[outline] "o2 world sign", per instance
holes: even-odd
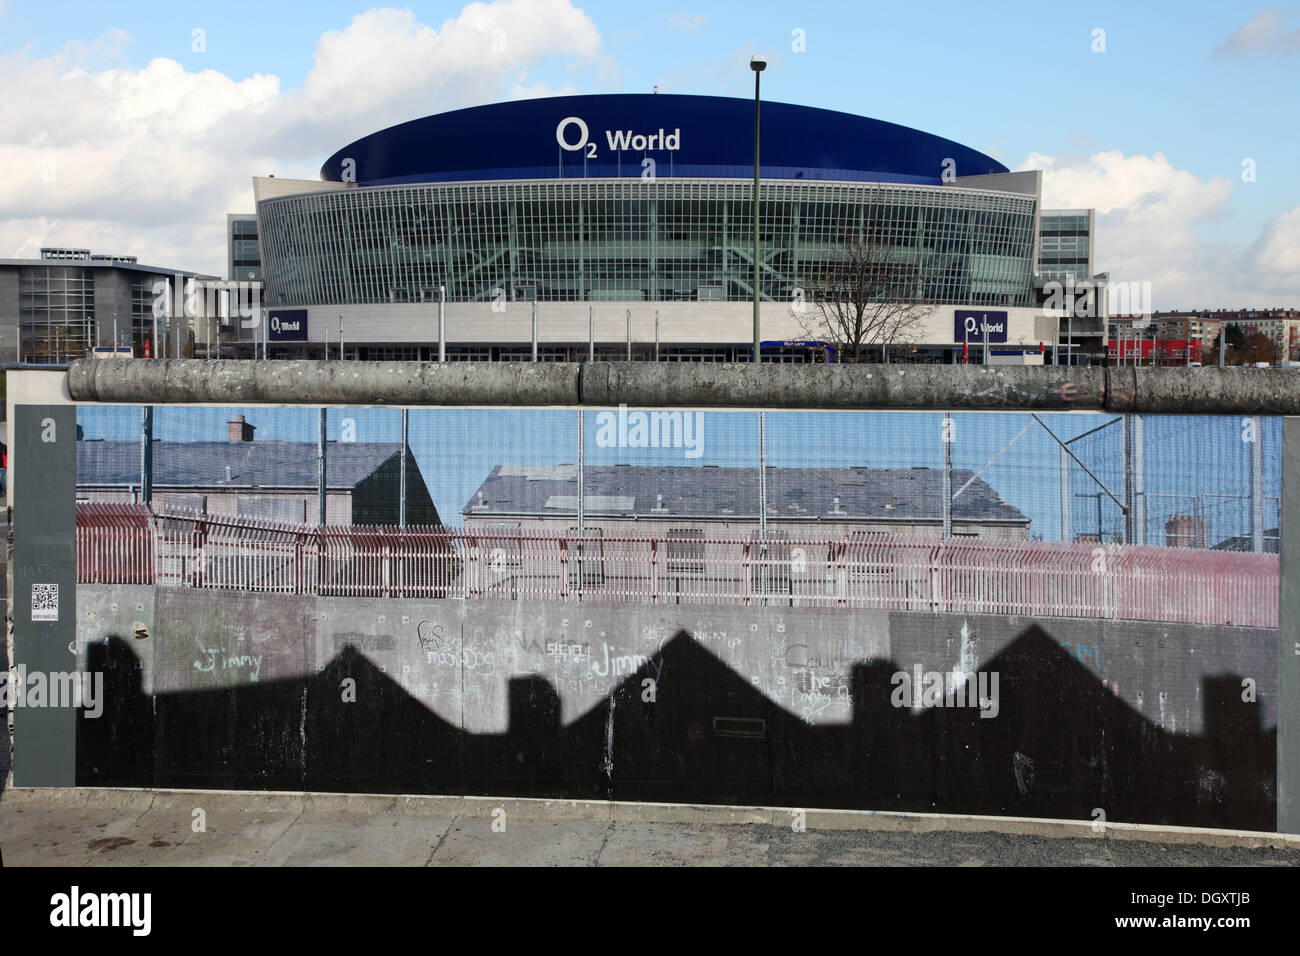
[[[275,342],[306,341],[308,332],[307,315],[307,309],[295,309],[293,310],[270,310],[268,316],[268,341]]]
[[[604,130],[609,150],[616,153],[625,150],[642,151],[660,150],[675,151],[680,149],[680,128],[676,128],[671,132],[667,132],[661,127],[655,133],[639,133],[632,130]],[[598,142],[590,139],[589,127],[581,117],[571,116],[561,120],[556,129],[556,139],[561,148],[567,151],[585,151],[585,158],[598,158]]]
[[[985,341],[985,329],[988,334],[987,341],[991,343],[1006,343],[1008,339],[1008,313],[1004,311],[970,310],[955,310],[954,341],[958,343],[968,342],[972,344],[981,344]]]

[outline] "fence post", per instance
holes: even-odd
[[[161,521],[146,504],[148,511],[146,522],[150,530],[149,538],[150,560],[153,572],[151,576],[155,584],[159,583],[159,571],[160,563],[159,559],[160,543],[160,538],[163,532]]]
[[[406,567],[410,550],[408,529],[403,525],[396,538],[395,558],[396,566],[396,580],[397,594],[399,598],[407,596],[405,584],[407,576]]]
[[[153,406],[142,406],[141,447],[141,503],[151,508],[153,487],[153,434],[154,412]]]
[[[651,578],[650,582],[651,602],[653,605],[659,603],[658,547],[658,539],[652,538],[650,541],[651,563]]]
[[[939,613],[945,610],[942,583],[940,577],[940,568],[944,556],[945,544],[940,544],[930,549],[930,596],[929,605],[932,612]]]
[[[327,524],[327,409],[323,407],[319,409],[317,462],[317,473],[318,525],[323,526]]]
[[[752,539],[748,539],[742,542],[742,566],[744,570],[744,579],[743,602],[744,606],[748,606],[752,603],[754,566],[752,562],[752,556],[751,549]]]
[[[202,588],[206,585],[207,556],[206,552],[207,538],[207,524],[201,517],[197,523],[197,543],[196,552],[195,587]]]
[[[469,566],[467,570],[467,584],[466,588],[467,596],[472,597],[481,593],[480,585],[482,580],[480,547],[477,537],[467,537],[466,541],[468,548]]]
[[[381,538],[382,546],[382,573],[381,592],[383,597],[393,597],[393,576],[392,572],[393,554],[392,539],[384,534]]]
[[[1276,828],[1279,833],[1300,834],[1300,417],[1285,417],[1283,421],[1282,482],[1278,637],[1276,772]]]
[[[848,549],[846,543],[835,542],[831,544],[832,556],[836,563],[836,587],[839,606],[846,607],[852,605],[849,598],[848,577]]]
[[[568,595],[568,569],[569,559],[567,538],[561,537],[558,542],[560,551],[560,600],[566,600]]]

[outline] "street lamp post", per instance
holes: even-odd
[[[753,230],[753,362],[757,364],[761,361],[760,346],[760,323],[759,286],[760,280],[759,247],[759,107],[760,74],[767,66],[764,56],[755,55],[751,58],[750,65],[755,75],[754,142]]]

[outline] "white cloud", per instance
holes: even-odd
[[[1219,214],[1231,191],[1232,182],[1224,176],[1203,182],[1190,172],[1175,168],[1163,154],[1126,156],[1119,150],[1098,153],[1087,159],[1051,157],[1032,153],[1019,168],[1044,169],[1044,207],[1066,207],[1082,203],[1104,214],[1121,213],[1136,207],[1182,222],[1191,222]]]
[[[1257,14],[1239,28],[1226,40],[1215,49],[1215,57],[1241,56],[1259,54],[1276,54],[1284,56],[1300,53],[1300,26],[1287,30],[1284,11],[1278,8],[1269,8]]]
[[[601,38],[592,20],[568,0],[500,0],[471,3],[436,28],[418,21],[409,10],[373,9],[354,17],[344,29],[324,33],[317,44],[313,66],[300,88],[285,93],[277,76],[259,74],[239,81],[212,70],[188,71],[177,61],[160,57],[137,69],[120,65],[129,36],[113,29],[89,45],[70,44],[49,57],[33,58],[25,51],[0,55],[0,82],[11,94],[0,99],[0,161],[8,173],[0,182],[0,256],[35,256],[42,245],[88,247],[97,252],[134,254],[150,264],[224,273],[226,212],[252,210],[251,176],[271,174],[314,178],[323,158],[345,144],[383,127],[449,109],[512,97],[554,95],[544,83],[530,82],[530,74],[548,59],[599,63]]]
[[[356,137],[339,138],[340,121],[354,120],[369,132],[437,111],[501,99],[508,80],[533,69],[552,56],[592,59],[600,52],[600,35],[589,17],[566,0],[499,0],[493,3],[471,3],[437,29],[417,21],[410,10],[376,9],[356,16],[345,30],[326,32],[317,47],[314,66],[300,90],[287,95],[275,140],[284,143],[310,143],[316,151],[329,152]]]
[[[1105,151],[1086,158],[1030,155],[1016,168],[1044,170],[1043,208],[1094,208],[1098,214],[1094,264],[1098,272],[1109,272],[1113,281],[1150,282],[1156,308],[1222,307],[1294,301],[1300,284],[1300,206],[1270,222],[1250,249],[1226,242],[1207,241],[1196,234],[1198,226],[1230,217],[1234,180],[1225,176],[1204,180],[1189,171],[1177,169],[1164,154],[1127,156],[1119,151]]]
[[[1247,250],[1243,263],[1249,275],[1264,288],[1285,296],[1292,301],[1300,294],[1300,204],[1270,220],[1265,226],[1257,240]]]

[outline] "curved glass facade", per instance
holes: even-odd
[[[591,179],[571,181],[512,181],[365,187],[274,198],[259,203],[261,246],[270,305],[349,304],[436,301],[443,285],[449,301],[750,301],[752,297],[752,184],[744,181]],[[849,238],[890,249],[891,257],[910,266],[921,301],[931,304],[1032,306],[1036,202],[1032,196],[950,187],[787,181],[763,182],[760,191],[760,294],[763,299],[790,301],[795,289],[808,288]]]

